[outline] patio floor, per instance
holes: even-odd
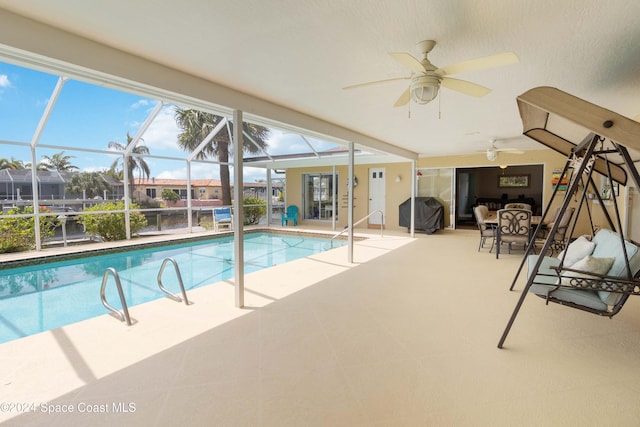
[[[0,345],[0,401],[17,405],[0,407],[0,420],[9,425],[82,425],[209,426],[213,425],[298,426],[444,426],[639,425],[640,370],[633,368],[640,355],[640,299],[631,298],[621,313],[611,320],[555,305],[545,306],[543,299],[528,296],[502,351],[495,347],[523,286],[520,282],[517,293],[507,291],[522,254],[502,254],[498,261],[487,249],[477,253],[477,230],[443,230],[432,235],[374,234],[355,244],[354,264],[348,264],[346,247],[246,275],[246,308],[235,308],[233,283],[224,282],[190,291],[191,307],[164,299],[129,309],[136,323],[130,328],[108,315]]]

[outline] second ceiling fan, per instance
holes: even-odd
[[[418,43],[418,49],[421,53],[423,58],[419,60],[407,52],[391,52],[390,55],[396,60],[408,68],[412,72],[411,76],[388,79],[358,84],[346,87],[343,89],[351,89],[399,80],[410,80],[409,86],[400,96],[395,103],[395,107],[405,106],[412,99],[419,104],[425,104],[435,99],[441,85],[449,89],[457,91],[470,96],[481,97],[489,93],[491,89],[471,82],[449,77],[449,75],[497,67],[520,62],[518,56],[512,52],[506,52],[494,55],[468,60],[440,68],[433,65],[429,60],[427,56],[436,44],[434,40],[426,40]]]

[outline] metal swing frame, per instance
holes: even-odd
[[[547,301],[579,309],[610,318],[619,312],[630,295],[640,295],[640,280],[632,276],[623,232],[617,200],[613,198],[616,221],[615,225],[606,208],[591,174],[596,171],[607,177],[610,187],[615,183],[627,185],[627,170],[636,186],[640,189],[640,177],[629,149],[633,150],[636,158],[640,159],[640,124],[629,119],[553,88],[544,87],[533,89],[518,97],[518,104],[524,127],[524,134],[568,157],[560,178],[567,176],[570,169],[575,171],[563,199],[558,217],[562,218],[574,197],[582,190],[577,210],[571,221],[569,236],[573,235],[582,207],[586,206],[593,235],[595,231],[587,198],[588,183],[598,199],[610,228],[618,231],[625,257],[627,277],[612,277],[592,274],[588,279],[571,277],[570,288],[608,291],[622,294],[621,298],[611,309],[603,311],[547,296]],[[559,225],[556,221],[548,234],[539,256],[499,342],[498,348],[502,348],[530,288],[534,284],[544,257],[551,246]],[[555,187],[551,200],[543,214],[543,219],[530,240],[526,252],[510,287],[512,290],[530,254],[535,251],[535,238],[549,212],[552,202],[559,194],[559,186]],[[561,135],[559,123],[586,130],[587,136],[577,145]],[[554,269],[559,280],[564,272],[577,271],[563,267],[564,257],[559,266]],[[611,161],[612,156],[617,158],[618,162]]]

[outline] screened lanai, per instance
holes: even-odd
[[[2,195],[4,217],[32,216],[37,230],[43,217],[51,217],[60,220],[64,229],[69,216],[106,201],[122,201],[127,239],[131,239],[130,215],[135,212],[158,218],[155,228],[161,230],[161,215],[184,218],[185,232],[189,233],[205,219],[212,206],[224,206],[224,200],[212,200],[210,205],[205,204],[191,181],[206,179],[224,181],[228,179],[233,189],[230,200],[243,200],[244,182],[260,182],[266,184],[267,226],[273,222],[273,212],[287,203],[285,172],[290,167],[348,166],[348,177],[342,177],[346,183],[352,177],[355,163],[409,161],[414,169],[417,155],[391,146],[388,153],[383,143],[374,143],[372,147],[343,137],[359,135],[339,129],[338,137],[314,129],[328,127],[297,113],[293,113],[294,122],[309,123],[312,129],[222,106],[213,102],[182,95],[50,61],[46,61],[23,52],[4,52],[0,68],[3,84],[0,111],[11,125],[0,129]],[[140,194],[132,183],[144,178],[178,180],[186,184],[185,198],[180,205],[163,206],[147,194]],[[212,115],[217,119],[195,143],[180,145],[179,134],[186,131],[176,122],[179,111],[193,111]],[[99,174],[101,191],[71,185],[72,177],[85,174]],[[346,214],[350,225],[354,223],[351,194]],[[211,149],[228,143],[228,158]],[[234,208],[235,223],[243,224],[243,209]],[[33,205],[32,212],[7,212],[12,208]],[[284,193],[276,196],[272,189],[274,180],[278,180]],[[42,237],[36,232],[35,250],[43,249]],[[250,130],[262,127],[262,139],[257,139]],[[242,227],[236,227],[234,233],[240,243],[242,235]],[[244,146],[242,157],[238,155],[238,146]],[[351,243],[354,230],[351,226],[348,235]],[[242,131],[237,129],[236,123],[243,123]],[[91,214],[106,213],[95,209]],[[229,171],[228,178],[223,172],[226,167]]]

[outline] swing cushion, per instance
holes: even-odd
[[[593,239],[595,248],[590,256],[594,258],[616,258],[606,275],[616,277],[627,277],[624,253],[620,241],[620,236],[608,229],[600,229]],[[603,291],[593,291],[561,287],[553,292],[553,298],[571,302],[598,310],[606,311],[608,306],[613,306],[622,298],[622,294]],[[549,291],[556,289],[558,281],[557,273],[550,268],[559,266],[560,262],[558,258],[545,256],[542,262],[530,291],[545,298]],[[640,269],[640,252],[637,246],[625,240],[625,246],[632,274],[637,273]],[[539,255],[529,255],[528,260],[528,273],[530,277]],[[574,266],[577,270],[579,265],[569,265],[566,257],[565,266],[570,268]],[[571,249],[566,249],[569,251],[567,255],[571,253]]]
[[[552,295],[555,299],[569,302],[594,309],[603,311],[607,310],[607,305],[600,298],[597,292],[586,290],[563,287],[557,287],[558,279],[557,272],[550,267],[556,267],[560,265],[560,261],[558,258],[545,256],[539,269],[534,284],[530,287],[530,291],[538,295],[546,298],[549,291],[553,291]],[[539,256],[531,254],[528,258],[528,271],[530,276]]]
[[[584,236],[580,236],[579,238],[574,241],[568,246],[566,250],[561,251],[559,255],[558,254],[558,259],[564,259],[564,266],[570,267],[594,252],[595,247],[596,243],[589,240]]]
[[[620,242],[620,236],[608,229],[600,229],[594,237],[593,242],[597,245],[591,256],[598,257],[608,257],[615,256],[615,261],[607,274],[608,276],[619,277],[627,277],[626,264],[624,254]],[[633,276],[640,270],[640,253],[637,246],[630,242],[625,240],[625,247],[629,261],[629,266]],[[615,305],[621,298],[623,294],[604,291],[599,291],[598,293],[601,299],[609,305]]]
[[[615,258],[611,257],[607,258],[599,258],[591,256],[586,256],[585,258],[572,265],[570,269],[580,270],[580,272],[569,271],[563,274],[562,280],[562,284],[570,285],[571,281],[571,278],[597,279],[597,277],[588,273],[593,273],[599,275],[605,275],[610,269],[614,263]]]

